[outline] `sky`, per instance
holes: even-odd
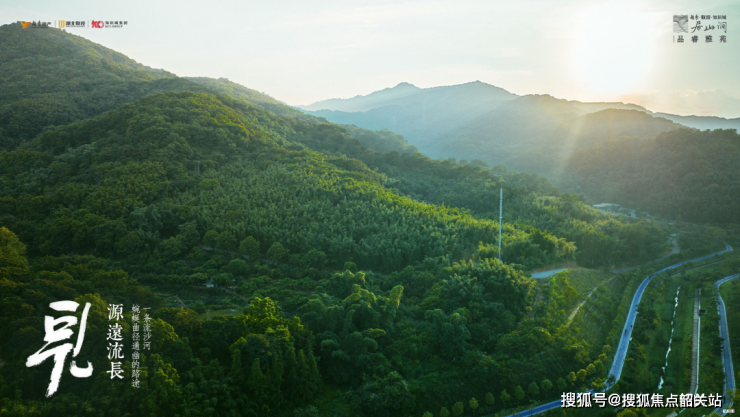
[[[129,0],[125,2],[0,0],[0,24],[33,20],[128,20],[128,25],[121,29],[66,29],[122,53],[145,65],[168,70],[180,76],[224,77],[295,106],[330,98],[349,98],[407,82],[423,88],[482,80],[517,94],[547,94],[571,100],[632,102],[657,112],[740,117],[740,29],[740,1],[627,0],[615,1],[584,0],[454,1],[354,1],[350,0],[282,1],[179,1]],[[726,15],[726,20],[701,20],[699,32],[683,34],[684,43],[676,42],[678,34],[673,32],[673,15]],[[704,30],[708,24],[727,23],[727,32],[719,28]],[[690,42],[693,35],[698,35],[698,43]],[[689,20],[690,32],[697,20]],[[726,36],[726,43],[720,43],[720,35]]]

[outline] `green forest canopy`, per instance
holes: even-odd
[[[489,412],[528,401],[508,394],[536,384],[543,388],[530,399],[547,398],[548,384],[606,359],[599,346],[588,346],[575,333],[558,331],[550,319],[530,316],[536,284],[524,271],[574,259],[583,266],[604,267],[652,259],[660,253],[666,239],[661,230],[646,222],[627,222],[599,213],[572,195],[563,194],[541,177],[450,160],[436,161],[415,152],[378,153],[367,148],[358,136],[392,138],[389,133],[346,128],[301,115],[258,94],[198,90],[198,84],[143,67],[60,31],[48,30],[21,41],[38,53],[2,61],[2,75],[23,70],[55,55],[55,42],[67,45],[71,53],[98,55],[91,61],[71,61],[72,70],[56,64],[35,75],[71,85],[59,85],[54,105],[45,108],[45,94],[30,94],[24,107],[3,106],[3,146],[0,152],[0,292],[1,408],[16,413],[64,414],[221,415],[310,415],[327,400],[344,415],[396,416],[472,403],[472,393]],[[85,349],[97,370],[105,369],[105,304],[115,302],[152,306],[155,319],[153,348],[143,361],[142,390],[99,374],[89,380],[63,376],[63,390],[50,400],[43,399],[51,364],[26,369],[25,359],[42,345],[43,321],[49,302],[65,299],[94,304]],[[237,314],[204,320],[197,314],[203,303],[170,303],[158,292],[174,287],[213,294],[199,285],[214,282]],[[117,101],[91,104],[87,98],[115,83],[102,80],[117,74],[143,87]],[[497,201],[499,186],[504,188],[503,263],[497,262]],[[100,84],[86,84],[86,93],[68,101],[63,93],[101,73]],[[543,368],[531,363],[529,356],[547,351],[560,366]],[[13,120],[48,128],[19,136]],[[0,32],[19,37],[17,25],[5,25]],[[90,106],[90,112],[67,112],[64,106]],[[582,383],[599,383],[603,369]],[[53,114],[72,117],[45,125]],[[341,397],[326,394],[341,387]],[[22,76],[16,91],[24,91]]]

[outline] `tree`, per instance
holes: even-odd
[[[206,246],[212,247],[216,247],[217,246],[219,234],[215,231],[211,230],[208,230],[205,234],[203,238],[203,244]]]
[[[241,259],[234,259],[229,262],[227,269],[233,275],[246,277],[250,271],[250,266],[245,260]]]
[[[413,409],[415,402],[414,396],[409,392],[408,385],[403,379],[399,373],[394,371],[390,373],[386,377],[377,379],[371,382],[365,383],[362,387],[361,406],[370,413],[381,415],[405,414],[409,410]]]
[[[440,417],[448,417],[450,416],[450,412],[449,411],[446,407],[442,407],[440,410]]]
[[[230,273],[218,273],[220,274],[215,274],[213,277],[213,283],[217,285],[219,287],[225,287],[233,284],[233,278],[232,278]]]
[[[596,371],[596,368],[593,363],[587,366],[586,371],[587,375],[589,376],[593,375]]]
[[[557,386],[559,390],[563,391],[566,389],[567,385],[566,380],[561,377],[556,381]]]
[[[259,254],[259,250],[260,244],[254,237],[248,236],[240,242],[239,251],[244,254],[251,258],[255,257]]]
[[[548,392],[553,388],[553,384],[552,383],[549,379],[546,379],[542,381],[541,386],[546,395],[550,393]]]
[[[504,405],[505,406],[508,404],[511,399],[511,397],[507,392],[505,388],[501,393],[500,398],[502,402]]]
[[[19,240],[17,236],[8,229],[4,227],[0,227],[0,280],[4,277],[9,278],[12,273],[23,273],[28,271],[28,262],[25,256],[26,248],[24,244]]]
[[[237,248],[237,241],[235,236],[233,232],[229,231],[225,231],[218,235],[217,246],[218,248],[223,250],[230,251],[235,251]]]
[[[536,382],[533,381],[528,387],[528,393],[529,393],[531,397],[536,398],[539,394],[540,391],[538,386],[537,386]]]
[[[459,309],[448,316],[440,309],[425,311],[425,318],[433,322],[434,326],[434,337],[437,341],[440,350],[443,356],[450,358],[455,358],[464,355],[467,345],[467,340],[471,338],[470,332],[467,327],[467,321],[463,309]]]
[[[567,379],[571,384],[572,385],[576,380],[576,376],[575,372],[570,372],[572,373],[568,374]]]
[[[469,400],[469,405],[472,410],[473,410],[473,415],[479,406],[479,404],[477,400],[474,397]]]
[[[584,381],[587,375],[587,371],[584,369],[582,369],[578,371],[577,376],[578,380],[582,382]]]
[[[486,395],[485,400],[487,405],[491,406],[494,405],[495,401],[495,399],[492,393],[488,392]]]
[[[456,402],[453,406],[453,415],[456,417],[462,415],[462,414],[464,411],[464,406],[462,402]]]
[[[525,397],[525,393],[521,387],[521,386],[518,385],[515,389],[514,394],[516,398],[519,402],[523,401]]]
[[[289,253],[287,249],[279,242],[274,242],[268,250],[267,254],[273,261],[278,263],[283,262],[287,259]]]
[[[218,180],[216,179],[203,179],[200,183],[199,185],[202,190],[207,191],[212,191],[217,189],[220,185]]]
[[[433,414],[427,411],[427,412],[424,413],[422,417],[433,417]]]
[[[595,367],[596,372],[601,375],[603,375],[604,374],[606,370],[602,360],[596,360],[593,364]],[[587,367],[587,371],[588,373],[588,369]]]
[[[594,389],[599,390],[603,389],[605,382],[604,378],[597,378],[591,384]]]

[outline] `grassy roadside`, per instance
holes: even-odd
[[[629,288],[630,281],[628,277],[618,276],[597,289],[578,311],[570,326],[577,337],[587,341],[595,349],[600,351],[604,345],[617,346],[611,342],[609,337],[611,333],[618,333],[624,322],[629,303],[638,285],[633,285]],[[617,331],[613,331],[615,324],[615,320],[619,322]],[[618,313],[623,312],[625,317],[618,319]],[[627,303],[625,308],[620,311],[620,305]],[[623,294],[623,297],[615,297],[615,294]]]
[[[562,274],[566,274],[572,287],[583,297],[587,296],[593,289],[613,277],[613,274],[592,269],[580,268],[563,272]]]
[[[702,310],[707,311],[701,317],[699,376],[698,392],[708,394],[724,393],[724,374],[721,357],[722,341],[719,335],[719,315],[717,309],[716,289],[712,286],[713,282],[704,281],[702,288]]]
[[[648,342],[638,345],[634,334],[620,384],[619,392],[655,392],[665,363],[677,287],[681,286],[674,324],[675,328],[666,370],[664,386],[661,392],[672,393],[682,393],[688,390],[691,371],[691,337],[693,322],[694,291],[696,287],[712,286],[717,279],[728,275],[731,268],[737,270],[740,265],[739,251],[725,255],[728,261],[685,272],[673,277],[674,272],[655,277],[643,295],[637,321],[643,320]],[[620,336],[627,310],[637,287],[647,275],[656,270],[676,263],[688,257],[683,253],[640,270],[632,271],[600,287],[574,318],[575,331],[596,343],[602,340],[599,329],[595,331],[586,323],[602,324],[605,317],[613,317],[607,327],[612,330],[604,341],[615,346]],[[735,359],[740,355],[740,278],[734,285],[732,297],[734,319],[730,319],[730,303],[726,297],[730,333],[736,340],[732,346]],[[553,416],[589,416],[614,416],[617,410],[608,407],[603,409],[597,408],[587,409],[555,409],[541,415],[546,417]],[[631,409],[635,416],[665,417],[678,409],[655,408],[642,410]],[[639,376],[649,383],[647,389],[625,388],[623,382],[631,371],[633,385]],[[704,328],[704,323],[710,321],[702,318],[702,342],[705,334],[712,333]],[[687,416],[700,410],[686,410],[681,416]],[[711,298],[711,290],[702,289],[702,294]],[[703,345],[701,349],[702,357],[705,349],[712,349]],[[628,362],[635,368],[628,372]],[[707,303],[703,302],[702,308],[706,309]],[[710,357],[706,358],[710,363],[714,360]],[[599,301],[602,291],[605,296]],[[711,369],[712,364],[708,364],[706,369]],[[650,298],[654,302],[646,303]],[[718,358],[720,368],[722,360]],[[706,253],[692,254],[698,256]]]
[[[682,280],[675,313],[673,337],[668,355],[666,368],[664,374],[664,383],[661,391],[665,393],[680,393],[689,391],[691,368],[691,355],[693,320],[695,282],[691,280]]]
[[[667,278],[664,274],[653,279],[646,289],[639,307],[630,345],[619,385],[619,392],[656,392],[662,374],[671,331],[671,320],[673,315],[677,288],[681,284],[679,280]]]

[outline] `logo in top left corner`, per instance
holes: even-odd
[[[52,23],[51,22],[35,21],[19,21],[23,29],[34,28],[48,28],[52,27]]]

